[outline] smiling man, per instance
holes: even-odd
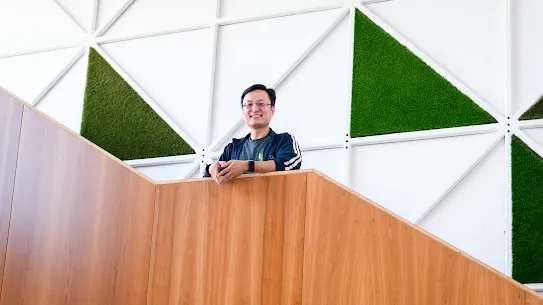
[[[218,184],[225,184],[244,173],[264,173],[277,171],[301,169],[302,158],[299,146],[294,136],[288,133],[277,134],[270,127],[270,122],[275,112],[276,95],[274,90],[260,84],[255,84],[244,91],[241,96],[241,105],[245,123],[252,131],[242,139],[234,139],[225,148],[218,161],[206,167],[203,177],[212,177]]]

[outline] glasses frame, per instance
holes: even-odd
[[[266,108],[266,107],[271,105],[271,103],[259,102],[255,102],[257,103],[252,103],[242,104],[242,108],[244,111],[248,111],[253,109],[256,105],[256,109],[262,109]]]

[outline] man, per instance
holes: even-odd
[[[260,84],[255,84],[244,91],[241,96],[241,105],[245,123],[252,131],[242,139],[234,139],[225,148],[218,161],[206,167],[203,177],[211,177],[219,184],[225,184],[244,173],[264,173],[278,171],[300,169],[302,158],[299,146],[294,136],[288,133],[276,134],[269,126],[275,111],[276,94],[274,90]]]

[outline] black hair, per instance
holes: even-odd
[[[275,90],[271,88],[267,88],[265,85],[259,84],[255,84],[251,86],[244,90],[241,96],[241,103],[243,106],[243,100],[246,94],[247,94],[253,91],[260,90],[266,91],[268,95],[271,102],[271,107],[275,107],[276,95]]]

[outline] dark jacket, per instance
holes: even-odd
[[[276,171],[293,170],[297,170],[301,168],[302,158],[300,148],[294,136],[288,133],[276,134],[270,127],[270,140],[264,149],[264,161],[275,160]],[[241,139],[233,138],[231,143],[228,144],[221,155],[219,161],[223,161],[238,160],[244,144],[250,137],[250,133]],[[203,174],[204,177],[210,177],[208,170],[209,164]]]

